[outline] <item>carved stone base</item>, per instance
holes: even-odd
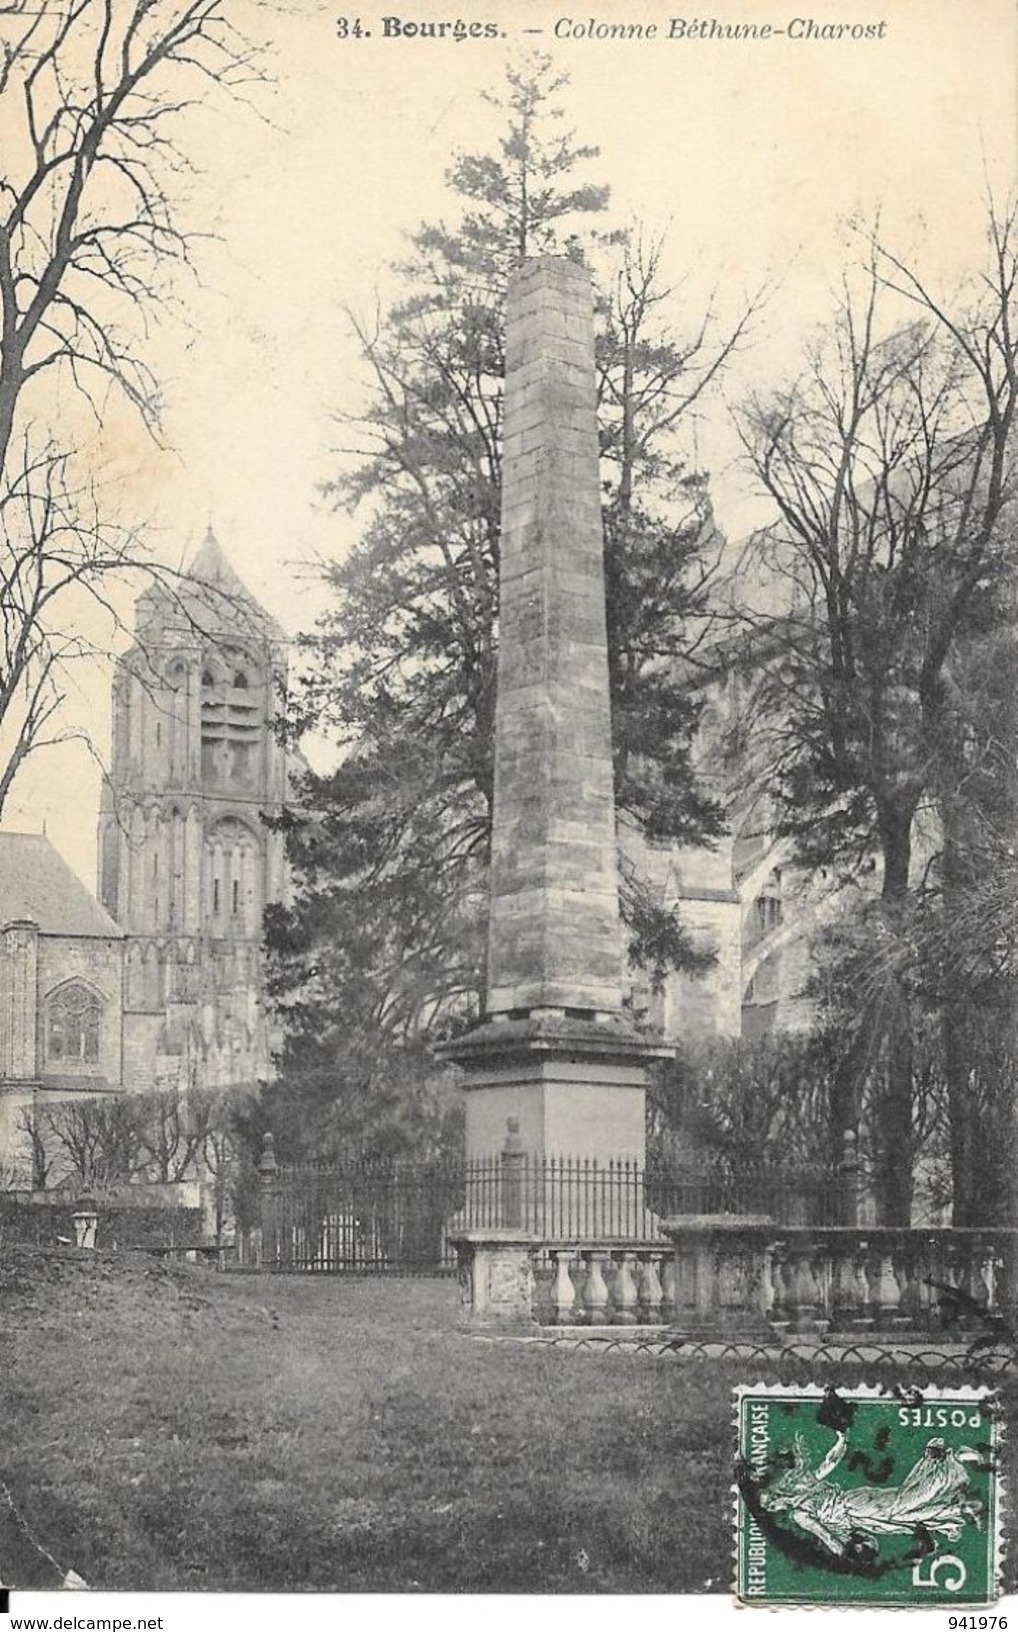
[[[531,1236],[526,1232],[503,1229],[469,1231],[450,1240],[457,1252],[462,1302],[461,1323],[472,1328],[494,1327],[504,1329],[533,1326],[534,1281]]]

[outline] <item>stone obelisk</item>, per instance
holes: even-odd
[[[643,1160],[647,1058],[666,1052],[634,1034],[621,1007],[624,945],[619,909],[591,286],[588,271],[566,258],[550,258],[524,263],[510,282],[507,306],[498,672],[486,1015],[480,1025],[446,1052],[466,1068],[468,1156],[491,1156],[503,1147],[509,1117],[516,1121],[523,1150],[536,1154]]]

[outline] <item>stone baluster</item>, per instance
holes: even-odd
[[[583,1279],[581,1295],[582,1318],[586,1324],[599,1325],[608,1323],[609,1292],[602,1272],[600,1252],[589,1250],[582,1254],[586,1272]]]
[[[761,1313],[768,1322],[774,1322],[777,1300],[777,1291],[775,1283],[775,1245],[770,1243],[762,1248],[759,1257],[755,1292],[757,1304]]]
[[[680,1317],[697,1308],[697,1249],[686,1242],[676,1246],[674,1258],[676,1314]]]
[[[576,1290],[570,1271],[575,1254],[569,1249],[558,1249],[550,1252],[555,1268],[550,1290],[551,1320],[554,1325],[569,1325],[577,1323],[578,1318]]]
[[[632,1270],[633,1254],[628,1252],[613,1254],[614,1273],[611,1291],[613,1308],[611,1317],[614,1324],[625,1325],[638,1324],[638,1292]]]
[[[910,1237],[905,1239],[894,1249],[893,1264],[899,1291],[899,1315],[902,1324],[914,1330],[922,1327],[921,1301],[916,1270],[916,1248]]]
[[[830,1299],[831,1322],[833,1328],[840,1331],[848,1329],[857,1324],[864,1311],[864,1299],[861,1300],[856,1244],[850,1239],[838,1244],[832,1272]]]
[[[832,1288],[834,1263],[830,1243],[826,1237],[813,1243],[809,1261],[816,1291],[817,1305],[817,1323],[822,1333],[829,1329],[831,1322]]]
[[[820,1306],[820,1290],[813,1272],[813,1243],[797,1242],[789,1246],[787,1272],[787,1308],[789,1316],[789,1329],[793,1332],[816,1331],[822,1312]]]
[[[914,1305],[914,1319],[919,1330],[928,1331],[936,1325],[936,1293],[931,1283],[936,1277],[937,1256],[938,1250],[936,1242],[932,1240],[923,1244],[913,1261],[912,1274]]]
[[[856,1290],[855,1295],[858,1313],[854,1324],[864,1330],[873,1326],[875,1317],[873,1295],[873,1272],[871,1261],[870,1243],[864,1239],[858,1243],[854,1261],[855,1267]]]
[[[874,1254],[871,1287],[871,1303],[875,1325],[882,1330],[900,1324],[901,1291],[895,1274],[892,1254],[887,1248],[881,1248]]]
[[[817,1292],[818,1321],[825,1331],[831,1325],[832,1291],[835,1261],[829,1238],[824,1235],[817,1238],[813,1244],[810,1261],[810,1265]]]
[[[662,1321],[672,1323],[676,1318],[679,1307],[679,1273],[676,1249],[665,1252],[662,1263],[661,1272],[662,1299],[661,1308]]]
[[[662,1318],[663,1288],[659,1273],[658,1266],[665,1254],[657,1252],[645,1252],[638,1255],[638,1280],[637,1284],[640,1319],[645,1324],[658,1324]]]
[[[779,1330],[787,1329],[791,1318],[790,1311],[791,1294],[789,1249],[787,1239],[774,1242],[771,1252],[771,1277],[775,1295],[771,1313],[772,1324]]]

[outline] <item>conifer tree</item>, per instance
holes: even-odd
[[[491,817],[500,509],[504,297],[508,275],[525,257],[547,253],[587,256],[610,269],[600,275],[598,346],[610,648],[618,803],[626,818],[653,838],[700,842],[720,832],[722,812],[695,784],[688,753],[697,714],[680,669],[693,615],[703,611],[707,574],[701,555],[712,525],[704,477],[684,463],[675,432],[744,333],[745,321],[721,342],[705,320],[681,346],[669,330],[658,246],[599,231],[608,190],[583,179],[597,150],[577,143],[558,102],[564,81],[540,58],[510,69],[496,105],[503,127],[492,152],[457,156],[446,178],[459,215],[418,229],[399,273],[403,294],[376,327],[356,330],[373,386],[368,412],[343,423],[350,464],[330,489],[335,500],[363,518],[363,531],[349,556],[328,569],[331,606],[306,644],[311,663],[291,723],[331,731],[343,756],[334,773],[304,779],[305,815],[292,818],[288,843],[300,886],[295,906],[270,920],[271,984],[288,1024],[283,1074],[292,1082],[308,1070],[323,1105],[347,1094],[363,1106],[391,1076],[392,1049],[413,1049],[424,1035],[462,1024],[475,1013],[483,984],[484,894]],[[696,968],[700,960],[677,917],[647,896],[630,868],[623,889],[635,954],[658,980],[672,967]]]

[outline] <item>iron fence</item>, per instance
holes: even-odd
[[[795,1166],[745,1166],[697,1171],[666,1163],[648,1165],[647,1193],[651,1205],[658,1216],[730,1214],[768,1218],[781,1225],[833,1226],[855,1224],[859,1200],[858,1180],[854,1171]]]
[[[463,1210],[463,1163],[413,1163],[361,1160],[307,1168],[280,1168],[275,1180],[262,1190],[262,1256],[265,1267],[328,1273],[453,1273],[456,1254],[449,1244],[449,1222]]]
[[[548,1242],[585,1238],[643,1241],[661,1240],[660,1220],[671,1216],[731,1214],[771,1218],[778,1224],[840,1224],[854,1221],[854,1184],[850,1176],[812,1169],[764,1168],[703,1172],[660,1161],[611,1161],[507,1152],[485,1159],[452,1158],[423,1162],[361,1158],[324,1165],[286,1168],[263,1163],[261,1262],[264,1267],[302,1272],[428,1274],[454,1273],[457,1259],[450,1240],[465,1230],[515,1228]]]

